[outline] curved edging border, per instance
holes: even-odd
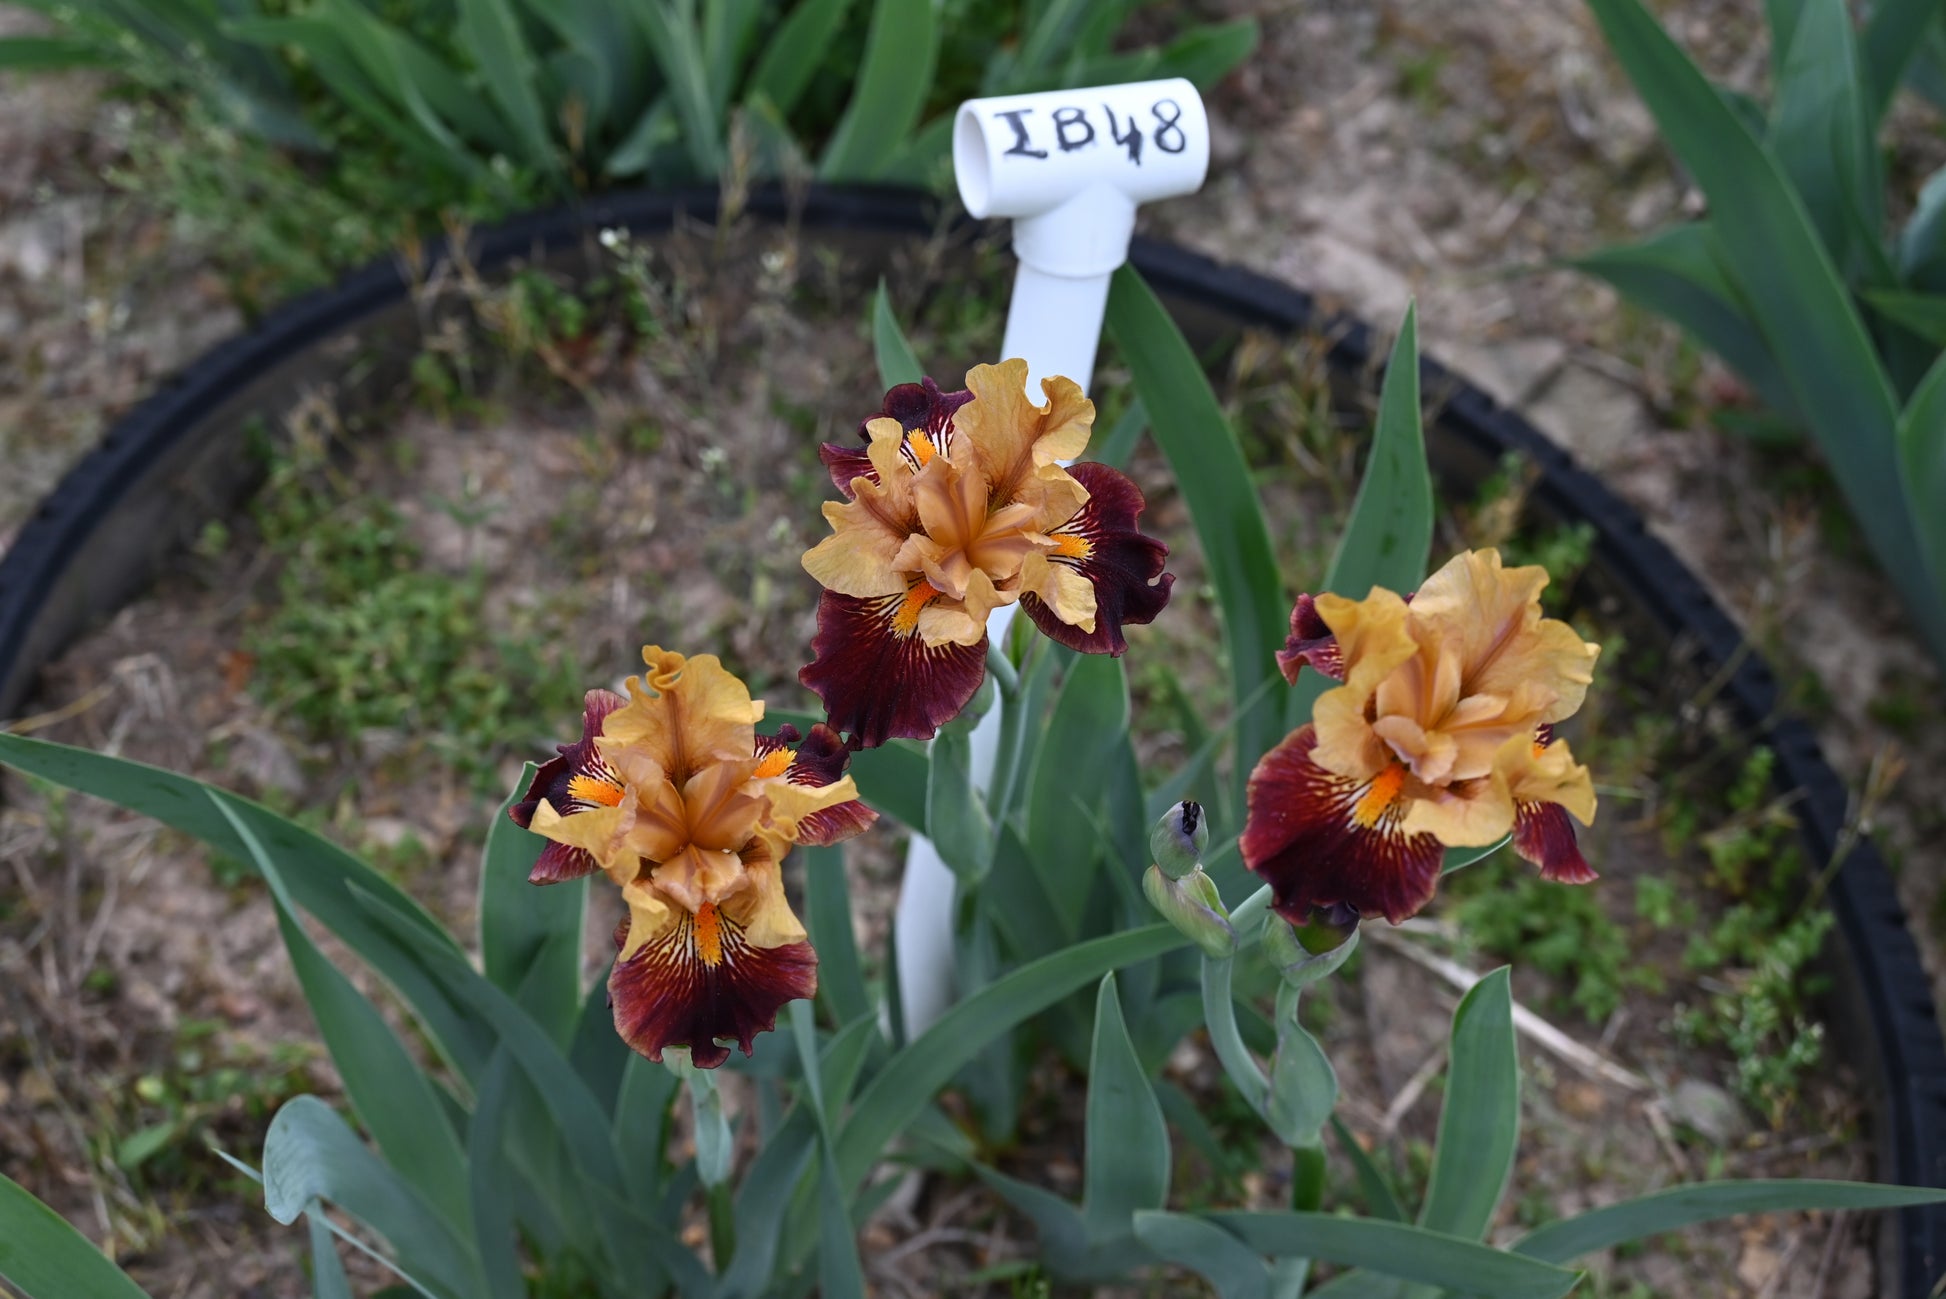
[[[379,262],[279,308],[253,329],[212,349],[115,424],[103,441],[67,474],[0,557],[0,717],[18,705],[40,663],[21,659],[31,629],[68,560],[96,525],[221,399],[254,376],[408,294],[411,285],[404,266]],[[1779,785],[1804,792],[1797,809],[1813,860],[1829,860],[1841,848],[1848,796],[1804,722],[1778,714],[1780,695],[1774,675],[1700,583],[1629,507],[1527,422],[1428,358],[1421,363],[1425,391],[1449,394],[1441,426],[1489,456],[1515,450],[1540,468],[1533,494],[1547,507],[1592,524],[1599,558],[1666,629],[1691,635],[1707,668],[1724,674],[1724,690],[1745,723],[1764,731],[1777,756]],[[1886,1090],[1885,1172],[1896,1182],[1946,1188],[1946,1050],[1924,970],[1885,862],[1868,839],[1852,844],[1827,893],[1851,954],[1881,1056]],[[1162,242],[1137,238],[1131,260],[1160,292],[1278,332],[1309,331],[1331,339],[1331,360],[1355,372],[1377,367],[1381,351],[1375,330],[1361,321],[1322,312],[1310,294]],[[518,217],[468,240],[472,262],[485,269],[519,256],[575,246],[604,226],[660,231],[685,218],[716,219],[717,191],[619,193],[570,208]],[[907,190],[810,188],[794,195],[773,187],[752,192],[742,210],[767,219],[922,236],[951,225],[933,198]],[[1946,1208],[1902,1212],[1898,1259],[1907,1296],[1926,1299],[1946,1260]],[[429,263],[449,255],[443,240],[429,248]]]

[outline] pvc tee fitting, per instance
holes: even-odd
[[[972,100],[961,104],[954,125],[954,160],[959,193],[971,216],[1013,219],[1013,246],[1020,263],[1001,356],[1026,358],[1030,368],[1028,392],[1038,400],[1037,379],[1059,373],[1089,386],[1111,273],[1126,261],[1138,204],[1194,192],[1203,184],[1209,161],[1209,123],[1200,95],[1190,81],[1177,79]]]

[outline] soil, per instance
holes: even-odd
[[[1517,0],[1485,7],[1388,0],[1376,6],[1300,6],[1264,14],[1264,48],[1213,100],[1219,150],[1204,194],[1144,214],[1147,229],[1328,293],[1382,323],[1417,295],[1427,349],[1527,413],[1624,492],[1800,685],[1830,756],[1859,792],[1860,821],[1907,864],[1900,881],[1930,959],[1940,880],[1941,763],[1937,673],[1899,623],[1891,591],[1832,530],[1829,485],[1796,454],[1765,452],[1712,427],[1708,414],[1743,400],[1732,378],[1591,282],[1559,272],[1502,274],[1650,229],[1695,208],[1584,12]],[[861,277],[752,231],[718,272],[702,245],[664,303],[674,347],[652,353],[605,341],[566,358],[581,394],[533,351],[514,350],[506,377],[400,399],[387,442],[360,442],[329,462],[340,491],[389,499],[425,565],[456,580],[487,574],[496,633],[528,637],[547,618],[586,686],[624,676],[643,640],[714,647],[781,703],[810,632],[813,591],[795,565],[829,489],[807,447],[848,433],[874,392]],[[261,897],[177,837],[87,803],[45,799],[11,780],[0,816],[0,856],[17,887],[0,911],[0,1140],[6,1170],[111,1247],[154,1295],[305,1295],[300,1246],[201,1145],[253,1157],[268,1113],[288,1094],[333,1088]],[[320,815],[328,831],[384,859],[451,925],[468,930],[478,834],[518,760],[565,736],[572,696],[482,757],[484,777],[408,733],[323,734],[263,699],[250,639],[277,605],[277,574],[247,519],[50,669],[33,714],[78,707],[37,732],[187,771]],[[128,139],[123,112],[83,76],[0,80],[0,438],[0,540],[115,414],[240,319],[163,214],[101,182]],[[1697,849],[1664,841],[1655,792],[1686,755],[1670,750],[1653,763],[1619,763],[1593,843],[1604,907],[1668,981],[1596,1023],[1566,1009],[1561,981],[1520,968],[1516,996],[1647,1087],[1587,1074],[1524,1041],[1526,1136],[1499,1232],[1693,1176],[1869,1176],[1850,1077],[1829,1063],[1811,1077],[1781,1133],[1735,1101],[1729,1053],[1679,1047],[1667,1031],[1677,1005],[1710,994],[1636,915],[1636,878],[1665,878],[1714,915]],[[1444,903],[1429,922],[1367,949],[1314,1011],[1345,1086],[1340,1115],[1412,1173],[1437,1118],[1436,1062],[1456,991],[1425,963],[1442,954],[1480,972],[1498,961],[1454,939]],[[1850,1216],[1778,1215],[1669,1239],[1602,1267],[1601,1295],[1869,1296],[1873,1225]],[[1344,417],[1304,422],[1318,401],[1303,349],[1257,341],[1236,352],[1224,386],[1266,465],[1292,589],[1317,567],[1356,462]],[[942,1184],[866,1230],[875,1283],[887,1294],[965,1293],[952,1278],[1031,1253],[1031,1229],[965,1188]],[[970,292],[942,284],[922,248],[894,254],[894,301],[924,304],[921,357],[964,357],[996,335],[1005,261],[990,247],[975,255]],[[1191,662],[1207,628],[1187,519],[1153,456],[1135,465],[1183,584],[1161,625],[1132,633],[1131,661]],[[1663,7],[1712,73],[1751,86],[1765,67],[1756,17],[1718,2]],[[1016,1160],[1072,1193],[1077,1092],[1050,1066]],[[862,950],[879,951],[903,847],[885,833],[849,856]],[[1265,1145],[1253,1170],[1209,1176],[1225,1202],[1270,1207],[1288,1192],[1288,1154]],[[1186,1044],[1168,1075],[1214,1110],[1222,1092],[1206,1050]],[[115,1146],[163,1123],[173,1127],[164,1151],[129,1171]],[[1900,122],[1894,142],[1915,170],[1934,146],[1920,122]],[[1626,627],[1593,580],[1575,616]],[[1672,673],[1658,705],[1677,716],[1702,686]],[[1485,526],[1462,513],[1448,522],[1441,549]],[[1143,750],[1158,771],[1177,754],[1159,734]],[[1194,1191],[1197,1157],[1183,1155],[1178,1190]]]

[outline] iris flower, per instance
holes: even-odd
[[[929,738],[966,706],[984,678],[987,618],[994,609],[1016,602],[1051,639],[1083,652],[1119,655],[1126,650],[1122,627],[1152,621],[1167,603],[1173,577],[1163,572],[1167,547],[1136,529],[1145,501],[1139,489],[1119,472],[1099,464],[1060,465],[1084,452],[1095,410],[1071,379],[1043,380],[1044,405],[1025,396],[1026,363],[1014,360],[972,369],[964,392],[943,393],[931,379],[890,389],[882,410],[861,425],[862,450],[827,444],[821,454],[845,500],[824,505],[833,534],[804,554],[804,567],[822,586],[813,662],[799,672],[854,748],[873,747],[892,737]]]
[[[749,1055],[755,1034],[772,1029],[781,1005],[816,994],[816,956],[784,894],[779,864],[793,844],[825,844],[859,833],[876,819],[843,771],[848,753],[837,735],[820,724],[805,738],[789,726],[768,737],[755,733],[765,708],[715,656],[686,657],[651,645],[642,651],[648,672],[627,682],[628,697],[598,689],[586,694],[582,737],[539,770],[522,800],[509,810],[513,821],[549,839],[529,878],[536,884],[556,883],[603,871],[621,890],[627,913],[616,933],[620,953],[608,980],[617,1029],[631,1047],[654,1061],[670,1046],[687,1047],[698,1067],[715,1067],[730,1053],[717,1039],[734,1039]]]
[[[1564,622],[1542,617],[1538,597],[1549,578],[1541,567],[1504,568],[1497,550],[1458,554],[1408,598],[1379,588],[1357,601],[1330,594],[1299,597],[1280,664],[1293,684],[1303,663],[1342,683],[1319,697],[1311,720],[1260,760],[1248,783],[1248,815],[1240,847],[1248,866],[1272,885],[1275,909],[1295,924],[1304,924],[1316,908],[1345,907],[1397,923],[1420,910],[1434,895],[1445,847],[1487,846],[1506,838],[1550,880],[1580,884],[1596,878],[1577,846],[1571,818],[1591,825],[1596,803],[1591,778],[1552,728],[1581,707],[1599,651]]]

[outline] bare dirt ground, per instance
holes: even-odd
[[[1837,557],[1825,522],[1828,487],[1709,427],[1703,415],[1735,386],[1712,362],[1697,368],[1668,331],[1546,260],[1652,229],[1695,207],[1581,9],[1516,0],[1468,6],[1389,0],[1280,6],[1265,12],[1263,50],[1212,102],[1221,134],[1206,192],[1147,215],[1152,230],[1329,294],[1381,324],[1418,297],[1427,349],[1531,416],[1632,500],[1773,656],[1823,684],[1807,694],[1832,760],[1858,791],[1902,751],[1906,770],[1889,797],[1865,804],[1877,833],[1906,864],[1900,880],[1922,942],[1937,957],[1938,832],[1946,803],[1937,675],[1900,625],[1890,589],[1860,564]],[[293,1238],[268,1223],[243,1185],[148,1196],[86,1132],[134,1133],[156,1105],[90,1110],[129,1080],[165,1095],[196,1133],[247,1149],[279,1096],[329,1086],[261,900],[220,886],[192,847],[142,824],[91,824],[88,873],[60,870],[62,821],[0,823],[0,854],[35,923],[0,942],[11,993],[0,1001],[0,1040],[21,1044],[0,1062],[0,1156],[66,1171],[58,1184],[32,1185],[128,1254],[151,1256],[142,1278],[157,1295],[303,1294]],[[0,79],[0,541],[119,411],[240,320],[165,218],[101,183],[125,138],[125,114],[84,77]],[[260,789],[304,790],[304,758],[225,676],[207,605],[162,612],[151,601],[77,658],[66,699],[112,680],[116,705],[61,735],[189,770],[203,765],[208,730],[230,730],[223,769],[248,764]],[[1544,1052],[1526,1051],[1531,1139],[1516,1180],[1544,1188],[1551,1212],[1571,1211],[1592,1185],[1609,1194],[1705,1173],[1693,1145],[1665,1139],[1630,1088],[1590,1080]],[[1361,1133],[1429,1137],[1437,1105],[1425,1092],[1451,990],[1400,949],[1374,943],[1336,1012],[1350,1124]],[[1869,1294],[1858,1223],[1799,1216],[1750,1224],[1624,1269],[1652,1295],[1852,1296]],[[1712,72],[1754,86],[1765,68],[1759,21],[1742,7],[1702,0],[1663,11]],[[889,1255],[929,1231],[987,1242],[966,1265],[1020,1249],[1019,1233],[958,1202],[932,1203],[878,1244]],[[1727,1173],[1863,1175],[1845,1146],[1756,1144]],[[736,652],[760,660],[766,630],[716,609],[720,583],[670,589],[665,617],[745,637]],[[454,449],[448,497],[470,482],[505,488],[507,448],[491,430]],[[431,860],[465,862],[473,798],[453,790],[431,822]],[[646,614],[621,604],[592,659],[627,667],[627,630]],[[256,1080],[251,1094],[192,1095],[211,1058]],[[469,887],[458,875],[421,881],[448,919],[464,923]],[[1602,1046],[1641,1069],[1659,1066],[1637,1023]],[[429,555],[461,543],[438,512],[411,519]],[[1191,1054],[1170,1070],[1191,1091],[1210,1086],[1209,1063]],[[899,1294],[927,1255],[911,1248],[880,1281]],[[1274,1158],[1244,1192],[1268,1204],[1280,1185]],[[794,550],[773,537],[725,537],[726,548]],[[191,674],[154,661],[154,640],[175,645]],[[1589,1130],[1611,1133],[1607,1148],[1553,1147]],[[787,640],[803,611],[781,610],[771,634]],[[87,986],[102,967],[119,973],[114,987]],[[1842,1098],[1819,1096],[1813,1108],[1840,1114]],[[210,1256],[222,1259],[226,1278],[211,1289]],[[569,435],[549,455],[580,455]]]

